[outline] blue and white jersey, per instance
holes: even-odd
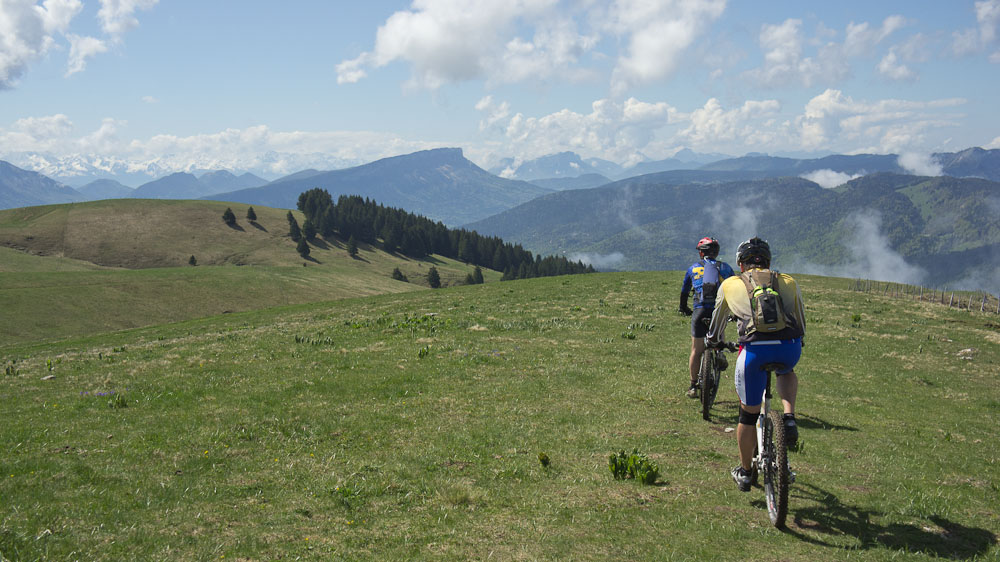
[[[726,263],[705,258],[693,264],[687,270],[684,279],[682,289],[682,294],[688,294],[693,288],[694,292],[694,303],[693,308],[710,308],[714,307],[715,299],[707,300],[703,299],[702,282],[704,277],[706,265],[715,264],[719,270],[720,285],[722,280],[735,275],[734,270]]]

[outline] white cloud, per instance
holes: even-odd
[[[591,265],[598,270],[613,269],[619,266],[624,259],[624,254],[620,252],[613,252],[609,254],[587,253],[574,253],[567,256],[567,259],[574,262],[581,262],[585,264]]]
[[[65,76],[69,76],[85,69],[87,59],[101,53],[107,52],[108,48],[104,42],[96,38],[90,37],[83,37],[72,34],[68,34],[66,39],[69,39],[71,46],[67,71]]]
[[[889,79],[897,81],[910,81],[916,78],[916,73],[903,63],[900,60],[894,47],[882,58],[877,67],[880,74]]]
[[[136,11],[152,9],[159,0],[100,0],[101,6],[98,12],[98,18],[101,22],[102,30],[116,41],[120,41],[124,34],[139,25],[138,20],[135,15]]]
[[[912,152],[901,153],[898,159],[898,164],[907,171],[915,175],[926,176],[941,176],[943,173],[941,164],[936,161],[928,154],[924,154]]]
[[[89,58],[108,51],[107,43],[97,38],[69,33],[71,22],[84,9],[81,0],[43,0],[40,4],[33,0],[2,0],[0,4],[0,90],[12,88],[33,63],[41,59],[58,46],[57,37],[62,34],[70,45],[66,76],[83,71]],[[102,0],[98,15],[103,31],[115,41],[119,41],[124,33],[139,24],[134,15],[136,10],[152,8],[159,0]]]
[[[689,117],[690,125],[679,133],[678,137],[695,146],[705,146],[722,141],[738,140],[749,145],[768,145],[773,139],[766,129],[759,127],[760,121],[780,111],[780,104],[776,100],[746,101],[741,107],[726,111],[717,100],[713,98],[708,100],[704,106],[692,112]]]
[[[189,136],[157,135],[148,139],[123,139],[127,122],[105,118],[97,129],[80,135],[66,115],[53,116],[23,119],[16,122],[8,130],[0,129],[0,158],[45,173],[59,175],[83,162],[104,169],[113,165],[132,171],[156,170],[160,174],[201,169],[254,170],[262,174],[281,175],[308,168],[331,169],[356,165],[385,157],[457,144],[431,141],[411,141],[392,134],[360,131],[301,132],[275,132],[264,126],[227,130],[216,133]]]
[[[907,23],[905,17],[898,15],[894,15],[886,18],[878,29],[873,29],[867,21],[857,25],[853,22],[849,23],[846,29],[843,47],[845,55],[853,57],[869,55],[876,46],[894,32],[904,27]]]
[[[27,70],[30,65],[44,56],[55,44],[54,34],[65,32],[70,22],[82,7],[78,0],[49,0],[38,6],[33,0],[4,0],[0,5],[0,90],[12,88],[16,82]]]
[[[904,152],[908,147],[921,145],[924,141],[924,130],[955,125],[955,117],[944,110],[964,104],[966,100],[958,98],[935,100],[924,102],[890,99],[873,102],[856,101],[838,90],[829,89],[807,102],[803,115],[796,116],[792,124],[795,133],[801,140],[803,147],[811,149],[822,147],[844,150],[848,147],[871,152]]]
[[[697,2],[679,0],[673,1],[651,2],[647,0],[616,0],[610,10],[609,25],[616,34],[628,38],[628,45],[625,53],[620,55],[612,79],[612,91],[617,94],[623,93],[633,86],[665,78],[674,72],[680,62],[685,51],[708,26],[722,15],[726,6],[726,0],[713,0]]]
[[[801,84],[809,88],[818,83],[834,83],[849,75],[849,69],[846,60],[839,51],[830,44],[820,48],[815,58],[804,56],[804,46],[805,40],[800,30],[801,20],[792,18],[778,25],[764,25],[759,36],[759,43],[764,52],[764,63],[762,67],[748,71],[745,75],[763,86],[775,88],[796,84]]]
[[[962,56],[979,53],[987,49],[997,41],[997,29],[1000,24],[1000,0],[985,0],[976,2],[974,6],[978,27],[952,32],[952,52],[958,56]],[[990,61],[995,63],[992,56]]]
[[[146,95],[148,96],[144,96],[140,99],[145,103],[150,104],[155,104],[159,102],[159,100],[153,96],[152,96]]]
[[[365,77],[368,67],[382,67],[396,61],[408,62],[412,68],[411,84],[432,89],[437,88],[446,83],[480,78],[488,74],[490,63],[500,61],[512,40],[510,36],[518,19],[540,17],[556,4],[556,0],[543,0],[539,2],[523,0],[414,0],[411,10],[396,11],[377,29],[374,49],[337,65],[338,83],[354,83]],[[518,46],[509,47],[516,53]]]
[[[990,142],[982,148],[989,149],[1000,149],[1000,136],[999,136],[995,138]]]
[[[758,39],[759,44],[764,52],[764,61],[761,67],[749,71],[744,75],[766,87],[778,88],[793,85],[813,86],[822,84],[833,85],[850,76],[850,58],[871,56],[876,46],[908,23],[903,16],[895,15],[886,18],[879,27],[874,28],[867,22],[848,24],[845,30],[843,44],[825,40],[837,34],[819,23],[816,39],[808,40],[801,31],[802,19],[790,18],[779,24],[762,26]],[[815,55],[807,55],[806,49],[816,45]]]
[[[448,83],[485,79],[489,85],[530,81],[542,82],[595,80],[599,73],[580,61],[605,38],[615,38],[623,44],[611,77],[613,91],[620,95],[630,87],[666,77],[676,68],[685,50],[725,10],[726,0],[691,1],[687,0],[614,0],[608,3],[586,0],[567,4],[554,0],[415,0],[410,9],[395,12],[377,30],[373,49],[336,65],[338,84],[355,83],[365,78],[370,70],[396,62],[408,63],[412,73],[408,86],[436,89]]]
[[[882,231],[882,215],[876,211],[868,210],[851,213],[843,222],[844,246],[850,256],[847,264],[836,266],[828,266],[805,263],[796,263],[788,266],[789,270],[819,275],[869,279],[919,285],[926,279],[927,272],[918,266],[912,265],[901,255],[892,248],[890,240]]]
[[[836,187],[861,176],[861,174],[849,174],[828,169],[814,171],[800,176],[817,184],[824,188],[831,188]]]
[[[650,103],[631,98],[621,102],[604,99],[593,102],[590,113],[585,114],[566,109],[539,117],[530,117],[520,113],[507,117],[510,112],[509,103],[497,104],[490,96],[480,101],[476,108],[486,116],[483,121],[503,132],[505,155],[528,158],[569,150],[588,156],[594,155],[622,162],[634,163],[642,159],[641,151],[655,141],[656,131],[681,122],[686,118],[666,102]]]
[[[492,96],[486,96],[479,101],[475,106],[476,110],[485,114],[485,118],[480,121],[479,128],[482,131],[494,126],[501,122],[509,116],[510,112],[510,105],[507,101],[497,104],[493,101]]]

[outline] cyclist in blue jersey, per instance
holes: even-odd
[[[701,259],[688,268],[684,278],[680,299],[679,312],[692,317],[691,324],[692,341],[689,362],[690,385],[686,393],[689,398],[697,397],[697,378],[701,361],[705,348],[704,341],[715,304],[716,294],[723,280],[735,274],[731,266],[724,262],[716,261],[720,248],[719,242],[715,238],[704,237],[695,245]],[[694,293],[693,309],[688,306],[688,299],[691,292]]]

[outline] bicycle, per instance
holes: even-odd
[[[725,351],[734,352],[738,351],[738,346],[731,341],[718,348],[706,348],[703,354],[698,375],[698,386],[700,390],[702,410],[702,416],[704,420],[710,420],[710,411],[716,397],[722,371],[728,367],[728,361],[724,356]]]
[[[789,485],[795,481],[795,473],[790,470],[784,424],[781,413],[770,409],[772,372],[786,368],[782,363],[766,363],[761,368],[766,371],[766,383],[760,412],[756,425],[757,446],[751,468],[751,481],[755,486],[758,481],[758,473],[763,473],[766,502],[771,523],[778,528],[783,528],[787,514]]]

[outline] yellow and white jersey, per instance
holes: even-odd
[[[779,295],[787,317],[795,323],[780,332],[765,335],[757,334],[746,335],[747,326],[752,320],[753,313],[745,284],[739,275],[725,279],[720,286],[706,340],[714,343],[724,341],[724,331],[730,314],[736,316],[740,343],[762,339],[791,339],[805,335],[805,323],[804,306],[799,288],[791,276],[779,273],[776,277],[775,288]]]

